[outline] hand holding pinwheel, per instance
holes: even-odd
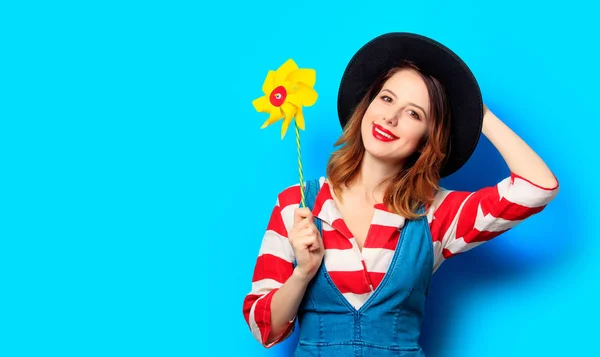
[[[302,207],[305,207],[304,190],[304,180],[302,170],[301,150],[299,129],[305,130],[304,116],[302,110],[302,106],[311,106],[315,104],[318,96],[317,92],[313,88],[316,81],[316,73],[314,69],[299,68],[293,60],[289,59],[281,66],[276,71],[270,70],[263,84],[262,89],[264,96],[255,99],[252,103],[254,107],[258,112],[269,113],[269,117],[264,123],[261,128],[262,129],[282,119],[283,119],[281,134],[281,139],[283,139],[290,124],[295,118],[295,127],[298,158],[298,165],[300,177],[300,184],[302,199]]]

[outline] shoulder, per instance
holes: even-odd
[[[434,214],[442,207],[457,207],[461,205],[473,192],[465,191],[461,191],[453,190],[442,187],[440,187],[437,191],[434,197],[433,201],[427,208],[427,212],[428,216]]]

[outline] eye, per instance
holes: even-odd
[[[408,110],[409,114],[417,119],[420,119],[420,117],[417,112],[416,112],[413,110],[409,110],[409,112]]]
[[[392,98],[386,95],[382,95],[380,98],[385,101],[389,103],[393,102],[392,101]]]

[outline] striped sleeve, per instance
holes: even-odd
[[[455,255],[469,250],[496,237],[514,227],[529,217],[542,211],[550,201],[555,198],[559,190],[558,186],[551,188],[545,188],[536,185],[526,179],[511,172],[511,175],[494,186],[481,189],[475,192],[469,192],[441,190],[436,197],[434,204],[434,212],[430,226],[434,242],[441,250],[442,259],[447,259]]]
[[[274,294],[292,274],[293,270],[294,252],[288,240],[287,214],[291,211],[293,220],[293,207],[289,204],[290,196],[294,195],[292,186],[281,193],[273,210],[261,243],[253,274],[251,291],[245,297],[243,303],[243,315],[255,339],[261,343],[264,347],[268,348],[284,340],[293,332],[295,320],[290,321],[288,328],[278,337],[271,341],[267,340],[271,330],[271,301]]]

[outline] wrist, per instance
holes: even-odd
[[[300,270],[298,266],[296,266],[293,271],[292,275],[292,279],[293,279],[299,283],[307,285],[310,280],[311,280],[313,276],[307,273]]]
[[[489,136],[490,128],[490,124],[494,119],[494,114],[486,107],[488,106],[484,106],[484,112],[482,124],[482,134],[486,136],[487,137]]]

